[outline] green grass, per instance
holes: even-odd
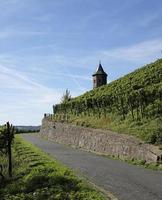
[[[16,136],[13,148],[13,176],[12,180],[7,177],[7,161],[4,155],[0,157],[0,162],[4,167],[4,174],[6,178],[4,182],[0,186],[0,200],[44,200],[46,199],[53,200],[102,200],[107,199],[104,194],[98,191],[83,179],[77,177],[72,171],[37,148],[23,140],[20,136]]]
[[[141,166],[141,167],[154,170],[162,170],[162,165],[159,163],[146,163],[146,161],[144,160],[139,160],[132,158],[134,159],[123,159],[115,156],[105,155],[99,154],[99,155],[110,159],[119,160],[127,163],[131,165]]]

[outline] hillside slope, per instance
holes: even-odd
[[[155,62],[147,65],[119,79],[114,81],[107,85],[92,90],[84,94],[64,103],[60,104],[54,106],[54,115],[55,120],[67,120],[70,122],[74,122],[78,124],[99,128],[110,129],[117,132],[122,133],[132,134],[137,136],[150,143],[155,143],[162,144],[162,75],[162,59],[160,59]]]

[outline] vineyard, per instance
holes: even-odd
[[[100,87],[87,92],[85,94],[59,104],[53,106],[54,114],[54,120],[62,121],[74,122],[80,125],[91,126],[91,127],[100,128],[110,129],[118,132],[136,135],[136,136],[141,138],[147,142],[161,144],[162,142],[162,73],[162,59],[160,59],[155,62],[147,65],[117,80],[116,80],[105,86]]]

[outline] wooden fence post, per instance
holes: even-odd
[[[11,123],[11,126],[8,121],[6,125],[7,127],[6,126],[7,130],[7,146],[8,160],[8,171],[9,177],[12,177],[12,153],[11,146],[14,135],[14,128]]]

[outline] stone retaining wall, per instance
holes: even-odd
[[[144,160],[147,162],[157,162],[158,158],[162,159],[162,151],[156,147],[152,145],[146,144],[138,139],[134,138],[133,136],[129,136],[124,134],[120,134],[109,131],[98,129],[87,128],[70,124],[54,122],[48,118],[45,117],[42,121],[42,125],[41,129],[40,134],[45,137],[56,142],[68,145],[75,147],[79,147],[83,149],[95,152],[102,154],[114,156],[118,157],[122,159],[132,159],[132,158],[140,160]]]

